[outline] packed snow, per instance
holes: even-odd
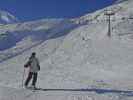
[[[0,31],[7,35],[1,39],[0,50],[0,62],[0,100],[53,100],[51,99],[58,100],[133,100],[133,47],[133,20],[132,16],[133,2],[132,0],[120,0],[119,2],[109,7],[102,9],[90,14],[73,19],[47,19],[43,20],[20,23],[10,24],[0,26]],[[39,59],[41,67],[39,74],[37,86],[41,89],[34,91],[22,88],[23,73],[25,78],[27,77],[28,69],[24,70],[23,66],[28,59],[32,51],[37,52],[37,56]],[[111,37],[108,37],[108,25],[107,16],[105,15],[106,11],[112,9],[110,10],[116,14],[111,17]],[[7,46],[3,46],[6,42]],[[9,39],[10,41],[8,45]]]

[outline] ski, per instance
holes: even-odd
[[[36,92],[37,89],[38,91],[38,88],[29,87],[25,87],[25,89],[31,90],[32,92]]]

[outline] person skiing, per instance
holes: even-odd
[[[40,66],[38,58],[37,59],[36,54],[34,51],[31,55],[31,56],[28,61],[24,66],[25,68],[29,68],[29,71],[28,76],[26,80],[24,85],[26,89],[27,87],[28,89],[28,85],[31,79],[33,78],[32,83],[32,88],[36,89],[34,88],[36,88],[36,84],[38,75],[38,71],[40,71]]]

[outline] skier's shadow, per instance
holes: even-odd
[[[108,89],[98,89],[94,88],[88,89],[48,89],[38,88],[35,90],[48,91],[65,91],[72,92],[70,91],[81,92],[95,92],[99,94],[103,94],[110,93],[115,94],[119,94],[127,96],[133,96],[133,90],[122,90]]]

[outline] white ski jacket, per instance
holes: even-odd
[[[38,59],[36,57],[32,57],[29,59],[30,63],[30,69],[29,70],[30,72],[34,72],[34,73],[39,71],[40,69],[40,67]]]

